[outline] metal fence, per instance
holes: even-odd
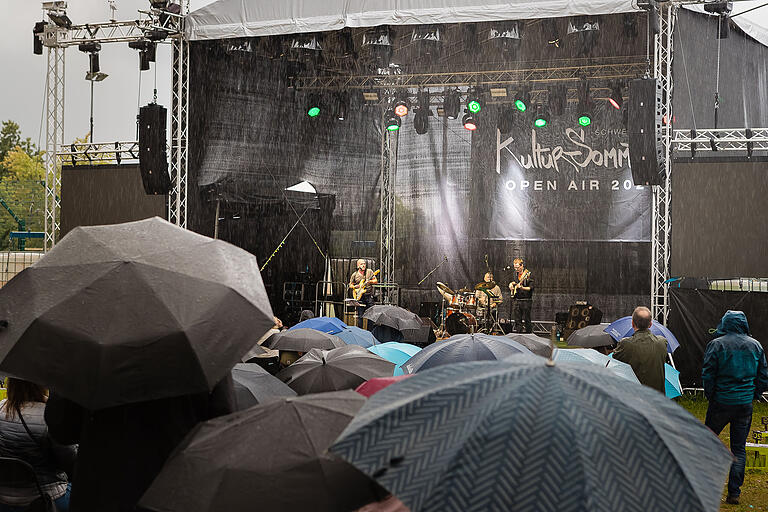
[[[6,251],[0,253],[0,286],[1,288],[17,274],[26,268],[38,261],[43,255],[42,251]]]

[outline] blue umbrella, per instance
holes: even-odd
[[[682,395],[682,390],[679,378],[680,372],[670,365],[665,363],[664,367],[665,369],[665,394],[667,398],[675,398]]]
[[[591,349],[555,349],[553,356],[554,361],[582,364],[594,364],[606,368],[618,376],[637,384],[641,384],[640,383],[630,365],[614,359]]]
[[[393,374],[395,376],[404,374],[401,365],[410,359],[414,355],[422,349],[410,344],[395,342],[388,342],[386,343],[378,344],[368,348],[368,350],[393,363],[396,365]]]
[[[343,330],[335,334],[349,345],[356,345],[367,348],[379,343],[379,342],[370,331],[365,330],[355,326],[348,326]]]
[[[320,317],[312,318],[298,323],[290,328],[289,330],[300,328],[309,328],[330,334],[335,334],[347,328],[347,324],[335,317],[324,317]]]
[[[330,449],[401,500],[411,511],[465,512],[515,510],[523,511],[556,510],[560,512],[593,511],[717,511],[732,458],[729,451],[708,428],[678,405],[654,390],[619,378],[606,369],[591,365],[547,362],[542,357],[518,356],[501,361],[482,361],[443,366],[417,374],[371,396]],[[556,484],[551,481],[553,469],[562,476]]]
[[[525,346],[518,342],[504,336],[497,336],[478,333],[474,334],[458,334],[446,339],[427,346],[402,365],[405,373],[414,373],[439,366],[461,362],[489,360],[500,360],[507,357],[519,354],[533,354]]]
[[[607,333],[618,342],[623,338],[630,337],[633,335],[634,331],[631,324],[632,320],[631,316],[625,316],[609,324],[604,330]],[[680,346],[678,341],[669,329],[654,320],[649,330],[654,334],[663,337],[667,340],[667,352],[672,353]]]

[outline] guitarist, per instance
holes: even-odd
[[[514,274],[514,280],[508,284],[513,300],[513,317],[515,321],[514,332],[519,332],[532,333],[531,315],[532,301],[534,286],[534,282],[530,270],[526,269],[522,258],[517,258],[513,260]]]
[[[362,295],[358,298],[358,302],[362,305],[357,307],[357,314],[358,326],[362,328],[362,317],[366,309],[373,305],[373,289],[372,285],[378,283],[375,273],[370,269],[366,269],[367,265],[365,259],[357,259],[357,269],[350,277],[349,287],[353,290],[353,297],[356,297],[362,289]]]

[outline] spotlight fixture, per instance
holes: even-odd
[[[446,91],[444,99],[444,105],[443,105],[445,116],[449,119],[457,119],[459,114],[460,106],[460,99],[458,91],[454,90],[449,90],[451,91]]]
[[[468,112],[463,116],[462,123],[465,129],[472,131],[476,130],[478,125],[477,121],[475,120],[471,113]]]
[[[335,118],[340,121],[346,120],[349,101],[349,95],[347,91],[343,91],[338,93],[336,97],[335,112]]]
[[[567,87],[564,85],[555,85],[548,88],[548,109],[551,115],[556,116],[561,116],[565,111],[567,100]]]
[[[536,113],[534,118],[533,125],[537,128],[543,128],[547,126],[548,122],[548,117],[543,106],[538,104],[536,108]]]
[[[578,91],[579,101],[577,115],[578,124],[583,127],[589,127],[592,123],[591,112],[593,108],[592,101],[590,97],[590,91],[589,82],[583,79],[579,86],[579,93]]]
[[[377,68],[388,68],[389,66],[392,54],[392,43],[393,37],[388,26],[379,26],[368,29],[364,32],[361,46],[361,51],[366,58]]]
[[[369,90],[371,91],[363,91],[362,96],[363,94],[363,99],[366,101],[375,102],[379,101],[379,96],[378,92],[374,90]]]
[[[754,144],[751,140],[753,136],[753,130],[750,128],[746,128],[745,131],[745,137],[747,140],[746,145],[747,151],[747,155],[751,160],[753,154]]]
[[[150,69],[150,62],[155,62],[156,54],[156,45],[154,42],[144,39],[128,42],[128,47],[139,51],[140,63],[140,70],[145,71]]]
[[[530,104],[530,88],[525,87],[517,91],[515,98],[514,104],[516,109],[521,112],[526,112]]]
[[[620,82],[616,82],[611,85],[611,91],[607,101],[617,110],[621,110],[623,103],[623,88]]]
[[[418,25],[413,28],[411,39],[411,43],[414,44],[420,57],[438,57],[440,52],[442,43],[440,25]]]
[[[428,118],[431,114],[430,107],[430,94],[428,90],[423,90],[418,92],[417,97],[417,104],[415,109],[414,124],[414,128],[417,134],[422,135],[427,133],[429,126]]]
[[[165,40],[168,36],[168,32],[164,30],[160,29],[153,29],[145,31],[144,36],[151,41],[161,41]]]
[[[409,103],[407,97],[401,96],[395,101],[394,106],[394,112],[397,116],[402,117],[406,116],[409,112]]]
[[[490,94],[492,98],[503,97],[507,97],[508,93],[506,87],[491,87],[490,90]]]
[[[65,11],[62,10],[57,12],[49,12],[47,13],[50,19],[58,26],[63,28],[70,29],[73,24],[71,20],[67,15]]]
[[[101,44],[97,42],[93,41],[90,41],[79,44],[78,47],[79,51],[86,53],[88,53],[89,59],[89,69],[90,73],[96,73],[100,71],[99,56],[99,52],[101,48]]]
[[[483,104],[483,102],[480,95],[476,89],[471,89],[468,91],[467,104],[467,110],[471,113],[475,114],[481,111]]]
[[[43,51],[42,36],[48,23],[45,21],[41,21],[35,23],[33,30],[33,53],[36,55],[42,55]]]
[[[385,114],[385,125],[387,130],[391,132],[395,132],[399,130],[401,125],[401,121],[400,116],[396,115],[393,109],[388,109]]]
[[[306,109],[306,113],[308,117],[313,118],[317,117],[321,113],[321,108],[319,98],[316,94],[309,95],[309,97]]]
[[[576,40],[579,47],[579,53],[583,56],[588,56],[596,45],[600,31],[598,17],[580,16],[568,18],[567,36]]]
[[[98,82],[102,81],[108,77],[108,73],[98,72],[92,72],[88,71],[90,72],[86,72],[85,79],[88,81],[94,82]]]

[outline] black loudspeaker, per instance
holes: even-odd
[[[139,159],[141,175],[144,189],[147,194],[167,194],[170,189],[170,178],[168,172],[168,165],[166,149],[166,107],[153,103],[140,108],[138,119],[139,127]]]
[[[563,338],[567,339],[573,331],[591,325],[598,325],[602,321],[603,312],[596,307],[585,303],[583,304],[575,304],[569,307],[568,318],[566,324]]]
[[[662,118],[661,114],[662,92],[660,83],[655,79],[638,79],[630,81],[629,89],[628,128],[630,162],[634,185],[664,185],[665,178],[664,165],[665,161],[662,140]]]
[[[403,332],[403,342],[412,344],[423,347],[436,341],[436,337],[435,330],[437,327],[431,319],[427,317],[420,317],[421,322],[422,324],[420,329],[416,330],[407,330]]]

